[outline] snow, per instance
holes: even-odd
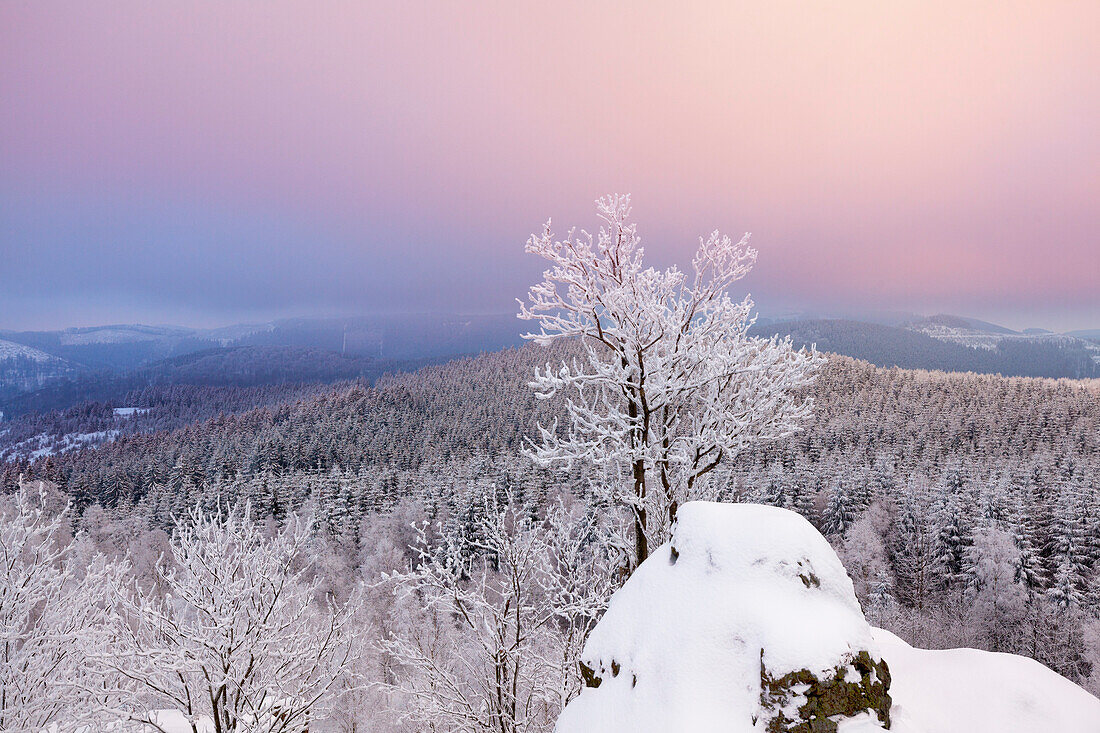
[[[137,415],[148,413],[150,408],[132,407],[120,407],[118,408],[113,408],[113,415],[121,417],[130,417]]]
[[[178,711],[166,709],[150,712],[149,720],[155,723],[157,727],[149,726],[142,726],[145,730],[150,732],[158,730],[165,733],[214,733],[215,729],[212,719],[208,716],[197,716],[194,729],[186,715]]]
[[[41,433],[6,448],[0,447],[0,459],[9,462],[22,458],[33,460],[86,447],[92,447],[114,441],[121,434],[117,429],[84,433],[71,433],[60,436],[54,436],[47,433]]]
[[[64,728],[55,723],[50,725],[43,733],[59,733],[63,730],[74,730],[78,733],[87,733],[123,731],[127,733],[215,733],[214,721],[210,716],[202,715],[196,716],[193,727],[187,716],[181,711],[169,709],[151,710],[146,718],[156,726],[124,720],[109,721],[101,725]]]
[[[855,597],[851,581],[829,543],[798,513],[763,505],[692,502],[680,508],[671,541],[649,557],[614,596],[606,613],[589,638],[581,659],[603,680],[598,688],[588,688],[568,705],[558,721],[557,733],[579,733],[594,730],[640,733],[664,731],[721,731],[737,733],[763,730],[752,721],[760,713],[761,659],[774,678],[804,668],[821,675],[861,649],[875,654],[874,640]]]
[[[804,668],[819,674],[836,667],[845,655],[864,649],[887,662],[891,670],[892,732],[905,733],[1100,733],[1100,700],[1030,658],[968,649],[933,651],[912,648],[891,633],[868,627],[854,595],[851,582],[827,541],[797,513],[771,507],[745,504],[724,505],[696,502],[681,507],[671,541],[649,557],[617,593],[586,644],[581,660],[602,680],[597,688],[587,688],[568,704],[557,722],[556,733],[623,732],[635,733],[686,732],[762,733],[767,721],[760,717],[761,659],[773,677]],[[872,733],[884,729],[870,712],[839,722],[838,733]],[[803,582],[812,574],[821,587]]]
[[[21,344],[1,339],[0,340],[0,361],[9,359],[20,358],[27,358],[39,363],[43,363],[60,360],[41,350]]]
[[[239,340],[257,333],[268,333],[275,330],[275,323],[266,323],[264,324],[242,324],[206,330],[196,334],[201,338],[216,342],[223,347],[232,345]]]
[[[895,718],[910,726],[910,730],[932,733],[1096,733],[1100,730],[1100,700],[1036,661],[1020,656],[969,649],[925,650],[911,647],[889,631],[874,629],[873,634],[892,672],[891,692]]]
[[[911,329],[941,341],[957,343],[971,348],[989,350],[994,350],[1005,337],[1001,334],[996,334],[973,329],[949,326],[938,324],[922,324]]]
[[[1047,332],[1038,333],[1004,334],[932,323],[924,323],[909,328],[938,340],[959,344],[975,349],[994,350],[1003,342],[1024,342],[1053,344],[1059,346],[1080,346],[1089,351],[1094,361],[1100,364],[1100,346],[1087,340],[1070,335]]]
[[[89,328],[69,329],[60,334],[60,344],[66,346],[76,346],[98,344],[136,343],[157,340],[166,336],[190,334],[189,329],[179,329],[159,327],[139,326],[106,326]]]

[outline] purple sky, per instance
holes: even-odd
[[[761,252],[759,268],[744,282],[762,309],[949,311],[1021,326],[1100,327],[1100,3],[845,2],[833,3],[546,3],[524,10],[515,2],[57,2],[8,0],[0,5],[0,328],[47,328],[123,321],[211,325],[283,315],[385,311],[507,312],[542,268],[522,252],[523,241],[550,215],[560,226],[593,226],[592,200],[606,191],[631,191],[647,250],[656,264],[687,263],[698,235],[717,227],[735,235],[750,229]]]

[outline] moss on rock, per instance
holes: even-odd
[[[890,725],[891,698],[889,694],[890,672],[885,660],[875,661],[867,651],[860,651],[843,664],[839,665],[822,678],[805,669],[774,677],[766,670],[761,649],[761,705],[768,718],[766,730],[770,733],[836,733],[839,721],[871,709],[887,729]]]

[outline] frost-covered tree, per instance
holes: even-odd
[[[1063,560],[1055,569],[1052,580],[1051,586],[1048,591],[1048,596],[1057,607],[1064,610],[1079,608],[1085,599],[1084,593],[1077,587],[1077,574],[1073,565],[1067,560]]]
[[[895,607],[896,600],[894,596],[894,581],[887,569],[881,568],[877,574],[871,587],[865,611],[869,621],[876,622]]]
[[[472,547],[468,533],[437,528],[443,533],[438,546],[429,539],[427,523],[417,525],[416,566],[387,575],[407,615],[379,645],[395,664],[394,678],[385,683],[394,699],[404,702],[396,714],[417,730],[442,730],[466,733],[520,733],[551,730],[559,711],[580,689],[577,661],[587,633],[599,618],[610,594],[610,568],[602,540],[593,541],[585,536],[602,531],[595,515],[580,519],[560,506],[553,509],[545,521],[533,519],[529,507],[500,501],[494,492],[483,496],[484,513],[477,517]]]
[[[939,583],[944,591],[965,580],[966,552],[970,542],[969,533],[963,508],[957,495],[952,493],[945,493],[933,518],[936,534],[936,557]]]
[[[885,515],[885,510],[876,504],[862,517],[853,523],[838,550],[844,566],[852,580],[856,595],[866,610],[875,602],[885,604],[893,595],[893,585],[886,548],[882,536],[876,527],[876,515]]]
[[[1037,592],[1042,586],[1045,580],[1035,540],[1035,530],[1033,523],[1024,506],[1022,500],[1018,500],[1012,514],[1011,531],[1018,554],[1014,579],[1019,583],[1030,593]]]
[[[966,560],[970,609],[976,630],[983,638],[982,647],[991,651],[1014,651],[1018,646],[1014,640],[1021,635],[1027,612],[1027,593],[1025,587],[1016,579],[1019,552],[1011,535],[999,529],[987,528],[975,533],[973,544],[966,548]]]
[[[130,704],[133,719],[155,727],[156,721],[148,712],[169,707],[182,712],[193,727],[206,717],[221,733],[295,733],[307,727],[312,717],[328,705],[358,648],[352,638],[347,608],[316,600],[318,580],[308,581],[307,552],[312,523],[291,515],[282,529],[270,537],[250,517],[247,503],[207,512],[198,507],[177,523],[169,554],[159,567],[160,587],[152,590],[135,584],[118,589],[123,615],[118,626],[119,642],[104,662],[136,689]]]
[[[896,519],[888,549],[897,580],[896,595],[909,605],[921,609],[931,602],[934,583],[935,547],[935,530],[929,513],[921,501],[921,487],[906,486],[900,493]]]
[[[88,660],[109,650],[107,615],[110,609],[109,587],[125,570],[124,566],[106,562],[102,557],[76,558],[66,537],[68,510],[57,513],[49,511],[47,487],[41,482],[24,485],[0,507],[0,731],[91,730],[116,698],[103,687],[98,670]]]
[[[689,273],[674,267],[661,271],[645,265],[636,225],[630,221],[630,196],[616,195],[599,199],[596,209],[603,223],[596,235],[571,231],[564,240],[555,240],[548,221],[543,234],[530,237],[525,250],[551,261],[542,282],[531,287],[527,303],[520,302],[519,318],[536,322],[540,330],[524,337],[545,345],[561,339],[579,339],[583,355],[571,363],[536,371],[532,386],[540,400],[565,393],[569,425],[565,430],[540,425],[541,442],[531,453],[540,465],[586,462],[608,471],[603,490],[607,498],[631,511],[633,522],[633,564],[645,561],[650,547],[664,540],[679,503],[700,497],[699,479],[758,441],[786,437],[799,430],[813,406],[801,389],[809,385],[822,359],[817,353],[795,350],[788,339],[750,337],[752,300],[732,300],[727,290],[751,270],[757,255],[745,236],[738,242],[716,231],[701,239]]]
[[[821,524],[821,532],[827,536],[843,537],[855,519],[855,510],[853,499],[846,485],[841,481],[835,481],[829,492],[827,502],[822,515]]]

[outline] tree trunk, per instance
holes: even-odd
[[[643,503],[646,497],[645,474],[645,466],[643,461],[634,461],[633,472],[635,492],[639,503],[634,507],[635,528],[635,568],[645,561],[649,552],[646,525],[646,510]]]

